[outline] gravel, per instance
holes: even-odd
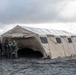
[[[66,59],[68,58],[60,58],[52,60],[50,59],[36,58],[25,58],[11,59],[4,58],[0,59],[0,75],[76,75],[76,59],[70,58]]]

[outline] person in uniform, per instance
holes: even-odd
[[[2,44],[0,40],[0,59],[2,56]]]
[[[10,49],[8,41],[8,39],[6,39],[4,43],[4,47],[6,56],[8,58],[10,58]]]
[[[17,58],[18,56],[17,57],[17,52],[18,48],[17,43],[15,40],[12,40],[11,48],[12,50],[11,55],[12,53],[11,57],[13,58]]]

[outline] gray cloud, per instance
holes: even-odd
[[[68,21],[66,22],[72,21],[76,21],[76,20],[74,17],[75,20],[67,19],[66,17],[66,19],[62,17],[59,15],[60,13],[63,9],[63,8],[66,4],[66,0],[1,0],[0,5],[0,23],[5,24],[21,23],[43,23],[58,22],[64,22]]]
[[[39,23],[42,22],[40,23],[45,22],[55,21],[55,19],[57,16],[58,12],[56,6],[59,4],[60,0],[5,0],[4,1],[3,0],[1,4],[0,8],[1,6],[0,11],[0,22],[4,24],[13,23]]]

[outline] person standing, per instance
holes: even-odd
[[[6,56],[8,58],[10,58],[10,49],[9,44],[7,38],[4,43],[4,47]]]
[[[2,44],[0,40],[0,59],[2,56]]]
[[[10,39],[8,40],[9,50],[9,55],[10,57],[8,58],[11,58],[12,50],[12,40]]]
[[[11,55],[12,53],[11,57],[13,58],[17,58],[18,56],[17,57],[17,52],[18,48],[17,43],[15,40],[12,40],[12,42],[11,46],[12,50]]]

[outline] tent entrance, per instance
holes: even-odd
[[[29,48],[25,48],[18,50],[18,56],[19,58],[23,57],[34,58],[39,58],[43,57],[42,53],[38,51],[35,51]]]

